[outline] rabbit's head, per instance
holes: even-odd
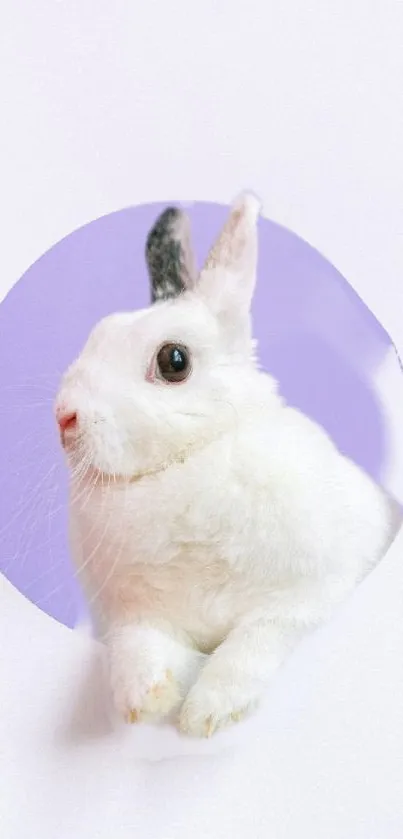
[[[236,422],[248,404],[248,386],[257,378],[250,324],[250,306],[256,278],[258,201],[253,195],[243,195],[233,204],[226,222],[200,274],[196,276],[186,222],[178,210],[161,216],[148,239],[147,256],[151,277],[161,285],[159,271],[176,278],[171,287],[165,283],[165,299],[141,311],[111,315],[97,324],[81,354],[65,374],[56,402],[56,415],[63,443],[71,463],[85,463],[104,475],[134,479],[186,458],[191,451],[208,443]],[[162,250],[167,247],[171,257],[171,275],[158,251],[158,223]],[[177,242],[176,250],[172,246],[173,237]]]

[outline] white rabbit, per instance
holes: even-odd
[[[256,704],[286,655],[305,632],[322,622],[385,553],[400,523],[397,507],[365,473],[339,453],[324,431],[296,410],[283,404],[274,381],[258,369],[251,332],[250,307],[256,278],[258,200],[247,193],[233,204],[229,217],[198,278],[193,270],[183,270],[184,293],[135,313],[114,314],[96,325],[80,357],[66,373],[56,403],[56,414],[71,471],[71,518],[74,556],[99,630],[107,646],[112,691],[116,708],[128,721],[158,719],[177,711],[181,731],[203,737],[240,718]],[[206,655],[198,675],[201,654]]]

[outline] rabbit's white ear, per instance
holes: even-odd
[[[194,287],[197,277],[197,268],[191,241],[190,220],[186,213],[175,207],[168,207],[158,217],[147,237],[145,253],[150,281],[152,302],[170,299],[176,297],[183,292]]]
[[[214,313],[225,323],[230,324],[235,329],[243,320],[249,322],[249,313],[255,285],[258,253],[258,242],[257,223],[261,206],[259,199],[251,193],[243,193],[233,202],[229,216],[217,240],[210,251],[199,279],[198,292],[204,299]]]

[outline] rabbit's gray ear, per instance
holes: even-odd
[[[153,302],[175,298],[184,291],[194,287],[197,277],[197,270],[191,241],[190,222],[186,213],[175,207],[169,207],[160,214],[148,235],[146,242],[145,253],[150,282],[151,300]]]

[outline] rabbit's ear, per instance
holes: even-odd
[[[236,329],[242,321],[249,323],[249,313],[256,280],[258,245],[257,223],[260,210],[260,201],[251,193],[244,193],[235,200],[231,208],[229,216],[217,240],[209,253],[198,284],[198,291],[215,314],[225,323]]]
[[[158,217],[147,238],[145,252],[150,282],[152,302],[178,297],[183,291],[194,288],[197,276],[197,270],[191,241],[190,222],[186,213],[175,207],[168,207]]]

